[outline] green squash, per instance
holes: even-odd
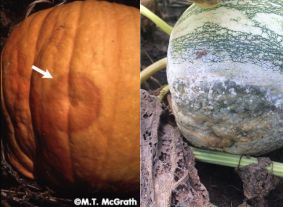
[[[168,62],[167,75],[172,97],[172,104],[177,123],[182,133],[193,145],[238,154],[262,154],[274,150],[283,146],[283,0],[225,0],[211,8],[204,8],[194,5],[185,11],[176,24],[171,34],[168,52]]]

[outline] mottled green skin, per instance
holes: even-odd
[[[283,71],[283,56],[282,52],[283,46],[283,36],[275,33],[266,27],[262,26],[259,21],[253,21],[254,25],[262,29],[262,35],[254,35],[244,32],[237,32],[213,23],[207,22],[193,32],[181,37],[173,39],[170,43],[172,49],[170,53],[173,62],[180,63],[186,61],[193,61],[195,58],[195,52],[205,50],[210,52],[213,58],[206,60],[204,58],[204,62],[222,62],[227,60],[231,60],[234,62],[251,62],[264,67],[266,63],[270,61],[274,63],[273,69]],[[227,0],[225,4],[225,7],[238,10],[244,13],[251,21],[257,13],[265,13],[276,14],[283,17],[283,0],[260,0],[262,1],[255,0],[249,1],[252,3],[246,4],[240,4],[228,3],[236,1]],[[215,8],[205,9],[194,6],[188,9],[181,17],[178,21],[175,27],[176,27],[186,19],[193,15],[199,14],[203,12],[214,10],[223,6],[223,4],[218,4]],[[282,6],[280,7],[273,7],[271,3],[275,3]],[[229,53],[224,55],[218,52],[224,50]],[[281,26],[283,29],[283,22]],[[235,21],[239,21],[236,18]]]
[[[262,1],[250,0],[224,1],[213,8],[206,9],[200,8],[195,5],[188,9],[180,18],[174,28],[169,42],[167,75],[172,97],[172,104],[177,123],[184,136],[194,145],[239,154],[261,154],[283,147],[283,0]]]

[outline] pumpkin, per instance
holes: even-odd
[[[20,172],[29,178],[44,182],[60,190],[83,189],[98,189],[102,191],[131,190],[139,188],[139,46],[140,42],[139,35],[139,13],[138,9],[114,3],[90,0],[69,3],[35,13],[16,26],[7,41],[2,54],[1,81],[1,105],[6,131],[4,138],[5,144],[4,149],[7,160]],[[32,65],[48,70],[54,78],[44,80],[40,74],[32,70]]]
[[[176,24],[171,34],[168,52],[168,62],[167,75],[172,97],[172,105],[177,123],[183,135],[195,146],[238,154],[262,154],[274,150],[283,146],[283,22],[283,0],[262,1],[250,0],[231,0],[223,1],[211,8],[204,8],[194,5],[185,11]]]

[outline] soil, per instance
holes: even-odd
[[[232,168],[197,162],[196,165],[200,179],[209,192],[210,202],[219,207],[237,207],[245,201],[245,195],[243,189],[243,183],[236,170]],[[169,37],[153,25],[147,25],[146,30],[144,27],[143,29],[141,41],[141,68],[143,69],[152,63],[166,56]],[[158,0],[154,11],[172,26],[177,19],[178,15],[182,13],[189,5],[180,0],[162,1]],[[266,198],[266,202],[269,207],[277,207],[282,206],[283,198],[283,179],[280,179],[277,186],[273,183],[274,190],[272,190]],[[154,94],[162,85],[166,84],[166,74],[164,70],[154,75],[154,77],[141,87]],[[283,148],[262,156],[272,159],[271,160],[283,163]],[[165,2],[172,2],[169,4],[163,3]]]

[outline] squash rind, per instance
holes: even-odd
[[[200,8],[195,5],[190,8],[180,17],[171,34],[168,52],[168,62],[167,75],[173,102],[173,110],[179,127],[185,137],[194,145],[239,154],[262,154],[283,146],[283,21],[283,1],[279,0],[267,1],[250,1],[223,1],[213,8],[206,9]]]

